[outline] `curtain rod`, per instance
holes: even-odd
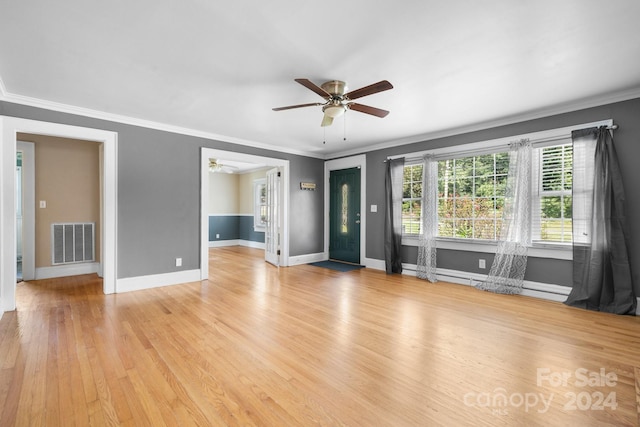
[[[579,128],[575,126],[547,131],[537,132],[532,135],[524,135],[500,138],[492,142],[503,141],[497,144],[489,144],[489,146],[481,146],[490,141],[462,144],[462,146],[469,145],[474,146],[467,149],[451,150],[451,153],[458,157],[470,152],[495,151],[496,147],[507,146],[509,142],[515,141],[524,138],[531,138],[533,145],[538,147],[551,144],[555,141],[570,138],[572,130],[593,128],[594,127],[606,126],[606,130],[617,130],[620,126],[612,123],[613,119],[608,119],[602,121],[584,124],[584,127]],[[421,159],[425,153],[436,151],[434,158],[446,156],[449,157],[449,150],[456,146],[451,146],[408,153],[404,155],[390,155],[382,162],[385,163],[390,159],[400,158],[404,157],[406,161],[413,161]],[[556,133],[562,130],[569,133]],[[447,153],[438,153],[442,150],[446,150]],[[553,132],[551,136],[547,136],[549,132]],[[539,137],[535,137],[537,133]]]

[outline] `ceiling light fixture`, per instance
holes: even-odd
[[[340,103],[333,103],[323,107],[323,112],[328,116],[332,118],[338,117],[339,116],[343,114],[346,110],[346,106]]]

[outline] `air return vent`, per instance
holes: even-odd
[[[52,264],[55,265],[94,261],[94,227],[94,223],[58,223],[52,225]]]

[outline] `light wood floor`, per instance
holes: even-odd
[[[495,295],[459,285],[427,282],[366,269],[343,273],[307,265],[278,269],[263,262],[260,250],[236,247],[210,250],[210,281],[104,296],[99,278],[89,276],[24,283],[18,286],[18,311],[5,313],[0,322],[0,425],[48,426],[123,425],[149,426],[226,425],[289,426],[328,425],[372,426],[557,425],[638,425],[640,362],[640,319],[589,312],[527,297]]]

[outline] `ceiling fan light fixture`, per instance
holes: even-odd
[[[346,109],[345,105],[341,104],[331,104],[324,107],[323,108],[323,112],[328,116],[332,118],[338,117],[344,113]]]
[[[307,79],[302,78],[294,80],[323,98],[326,103],[312,103],[293,105],[282,107],[273,108],[274,111],[279,111],[314,106],[318,106],[322,105],[323,117],[321,124],[322,127],[329,126],[333,123],[333,119],[344,114],[347,109],[367,114],[381,118],[388,115],[389,111],[353,102],[352,101],[359,98],[391,89],[394,87],[389,82],[385,80],[363,87],[359,89],[347,92],[347,86],[345,82],[337,80],[328,81],[319,86]]]
[[[219,172],[221,169],[220,165],[218,164],[217,160],[213,159],[209,159],[209,171],[215,173],[215,172]]]

